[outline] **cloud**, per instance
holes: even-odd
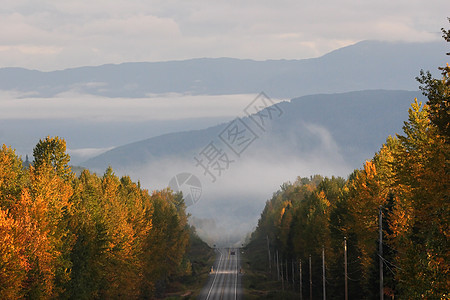
[[[279,156],[271,161],[265,160],[261,157],[238,161],[214,183],[213,183],[196,168],[193,161],[171,159],[155,162],[137,170],[121,170],[115,174],[130,174],[134,180],[139,180],[144,188],[159,189],[166,187],[173,176],[186,171],[194,173],[202,182],[202,195],[198,202],[188,208],[188,212],[197,218],[215,220],[216,228],[199,228],[205,240],[219,242],[230,239],[235,242],[245,238],[246,234],[252,231],[256,225],[265,204],[280,187],[285,182],[294,182],[298,176],[307,177],[316,174],[327,176],[341,176],[345,177],[350,173],[351,168],[339,160],[335,161],[336,153],[332,155],[305,153],[304,157],[292,156]]]
[[[199,228],[199,234],[210,243],[237,242],[246,236],[255,226],[265,204],[280,187],[284,182],[294,182],[298,176],[307,177],[317,174],[325,176],[341,176],[346,178],[354,168],[346,163],[340,153],[339,147],[329,131],[319,125],[305,124],[302,130],[307,130],[319,140],[315,147],[305,150],[302,154],[291,152],[292,146],[290,141],[281,144],[274,135],[269,135],[267,143],[253,145],[244,152],[241,157],[230,157],[235,161],[213,183],[209,176],[204,174],[201,168],[196,167],[194,159],[182,159],[178,157],[166,157],[136,168],[115,169],[116,174],[128,174],[135,180],[139,180],[143,187],[151,189],[161,189],[167,187],[170,181],[175,175],[186,172],[194,175],[201,180],[202,193],[199,201],[187,210],[196,218],[214,220],[214,227]],[[305,139],[302,143],[311,143]]]
[[[114,148],[115,147],[107,147],[105,148],[87,148],[71,149],[67,148],[67,152],[71,157],[71,158],[72,163],[75,157],[78,160],[84,161],[90,158],[101,154]]]
[[[2,91],[0,95],[0,119],[55,119],[59,120],[70,119],[76,119],[102,122],[109,121],[128,121],[165,120],[173,120],[197,118],[211,118],[226,117],[233,118],[244,115],[243,110],[256,95],[245,94],[231,95],[183,95],[179,94],[157,95],[151,95],[147,98],[109,98],[97,96],[79,94],[75,92],[63,93],[51,98],[33,98],[29,95]],[[88,85],[102,86],[102,82],[93,82]]]
[[[258,59],[303,58],[321,55],[342,46],[368,39],[422,41],[440,39],[439,28],[447,26],[447,13],[450,7],[447,0],[380,1],[372,2],[354,0],[309,2],[299,1],[247,1],[241,2],[193,0],[184,2],[131,0],[103,1],[16,1],[6,0],[2,5],[0,27],[8,29],[0,31],[0,66],[18,66],[48,70],[84,65],[97,65],[105,63],[118,63],[128,61],[154,61],[203,57],[229,57]]]

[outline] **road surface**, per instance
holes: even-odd
[[[241,276],[240,269],[241,271],[240,260],[240,250],[237,248],[220,248],[216,249],[217,255],[216,261],[214,264],[213,269],[209,276],[207,283],[199,295],[198,299],[202,299],[211,300],[216,299],[231,300],[242,299]]]

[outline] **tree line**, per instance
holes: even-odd
[[[189,228],[183,200],[181,194],[175,194],[167,189],[150,193],[126,176],[118,178],[109,167],[101,177],[85,170],[77,178],[68,165],[70,158],[66,151],[65,141],[57,137],[48,137],[40,141],[33,150],[34,158],[33,163],[25,168],[13,149],[4,145],[0,151],[0,299],[16,299],[20,298],[39,299],[61,298],[66,299],[141,299],[153,298],[162,292],[167,281],[174,276],[190,275],[191,265],[185,255],[189,244]]]
[[[324,178],[318,175],[307,178],[299,178],[293,183],[285,183],[266,204],[250,243],[264,245],[268,239],[273,271],[275,258],[274,251],[279,251],[280,261],[303,262],[303,294],[306,299],[309,294],[310,274],[313,282],[312,289],[316,299],[322,296],[322,252],[324,248],[326,260],[326,294],[329,299],[343,299],[345,294],[344,259],[344,239],[346,239],[348,256],[347,275],[349,299],[377,299],[380,293],[380,259],[383,267],[383,294],[400,299],[449,299],[449,271],[450,177],[449,173],[450,119],[450,69],[448,65],[441,68],[443,78],[437,79],[422,71],[417,79],[421,84],[421,89],[428,100],[424,105],[415,100],[409,110],[409,119],[404,123],[402,135],[390,136],[370,161],[366,161],[362,169],[355,170],[348,178]],[[379,232],[380,209],[382,220],[382,249],[378,248],[380,243]],[[445,40],[450,41],[449,31],[443,30]],[[311,274],[308,267],[310,255],[312,262]]]

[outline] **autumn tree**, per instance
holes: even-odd
[[[409,118],[404,127],[404,135],[399,135],[400,146],[394,153],[394,160],[393,164],[396,180],[395,185],[396,193],[393,216],[390,221],[392,232],[391,241],[397,251],[397,279],[401,294],[409,298],[423,297],[428,298],[443,297],[448,291],[449,257],[448,248],[448,226],[450,219],[450,212],[448,207],[450,178],[448,173],[449,159],[449,145],[439,133],[440,129],[429,119],[430,111],[427,105],[422,105],[416,101],[409,111]]]
[[[186,257],[186,251],[189,245],[190,232],[184,202],[180,194],[174,194],[169,190],[156,191],[150,194],[127,176],[119,179],[109,167],[101,178],[85,169],[78,178],[69,170],[69,157],[65,152],[65,140],[48,137],[39,141],[34,150],[34,164],[24,168],[21,160],[12,149],[4,146],[0,150],[0,241],[0,298],[11,299],[21,298],[40,299],[62,298],[73,299],[138,299],[153,298],[157,293],[162,294],[166,282],[175,276],[189,275],[192,267]]]
[[[14,203],[20,197],[22,190],[27,183],[28,179],[28,175],[26,171],[22,168],[22,162],[19,157],[15,154],[15,151],[3,144],[0,150],[0,205],[3,209],[7,209],[11,208]]]
[[[146,240],[145,244],[147,252],[144,270],[144,275],[146,279],[156,284],[156,294],[160,293],[164,287],[166,282],[171,276],[190,271],[189,265],[184,261],[184,257],[189,241],[189,229],[187,223],[187,217],[185,213],[185,207],[182,199],[177,198],[171,191],[167,190],[157,191],[153,192],[150,199],[153,211],[152,225],[152,229]]]
[[[0,237],[2,242],[0,244],[0,266],[1,270],[0,275],[0,298],[5,299],[15,299],[23,297],[23,284],[26,278],[27,273],[30,268],[25,250],[28,246],[27,243],[31,241],[28,238],[28,230],[21,225],[27,226],[14,218],[7,209],[0,209]]]
[[[74,237],[70,234],[67,226],[71,213],[71,204],[69,200],[73,192],[70,180],[73,176],[68,165],[69,157],[65,152],[65,143],[63,139],[47,137],[44,141],[40,141],[34,149],[34,166],[30,168],[30,183],[29,192],[31,199],[31,207],[35,207],[32,216],[40,232],[46,233],[47,248],[46,253],[39,256],[34,264],[28,280],[30,287],[29,295],[40,295],[41,291],[45,291],[44,295],[56,296],[64,292],[64,287],[70,279],[70,269],[71,265],[69,255]],[[40,257],[47,257],[46,265],[39,261]]]
[[[67,256],[71,246],[66,226],[67,217],[70,206],[68,201],[71,195],[71,185],[58,175],[53,168],[44,163],[40,164],[37,168],[31,167],[23,171],[21,160],[17,158],[12,150],[3,146],[0,156],[0,182],[2,218],[4,225],[1,235],[9,241],[2,250],[5,266],[11,265],[11,259],[21,258],[16,266],[19,275],[9,277],[18,279],[9,287],[15,290],[17,296],[31,298],[47,298],[54,297],[62,293],[65,284],[69,279],[70,263]]]

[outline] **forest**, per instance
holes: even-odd
[[[416,98],[409,110],[409,119],[404,122],[403,133],[389,137],[372,159],[364,163],[363,168],[354,171],[347,179],[334,177],[326,178],[318,175],[307,178],[298,178],[294,183],[285,183],[266,204],[246,250],[260,253],[248,262],[252,267],[268,273],[261,280],[283,280],[283,289],[288,286],[298,294],[302,285],[302,294],[306,299],[312,295],[314,299],[322,298],[324,290],[328,299],[378,299],[381,292],[388,299],[449,299],[449,228],[450,218],[449,201],[450,187],[449,163],[450,129],[449,125],[450,69],[448,65],[441,68],[442,78],[434,79],[429,72],[422,71],[417,79],[421,85],[420,89],[428,99],[426,104],[419,103]],[[443,30],[445,40],[450,41],[449,31]]]
[[[413,102],[401,134],[390,136],[375,155],[346,179],[338,177],[325,178],[317,175],[283,184],[267,203],[245,250],[251,267],[266,273],[258,284],[265,285],[270,280],[282,280],[282,289],[296,290],[295,296],[322,298],[325,290],[328,299],[377,299],[380,293],[395,299],[450,299],[449,269],[450,177],[449,173],[450,135],[450,66],[441,67],[442,78],[436,79],[428,72],[421,72],[418,78],[421,90],[428,99],[427,103]],[[188,217],[181,193],[174,193],[169,189],[150,192],[127,176],[117,177],[110,167],[101,176],[84,169],[78,177],[71,169],[64,138],[48,137],[39,141],[33,151],[33,162],[25,164],[12,148],[5,145],[0,149],[0,299],[148,299],[162,296],[167,284],[177,278],[192,275],[194,268],[187,255],[194,229],[188,225]],[[450,31],[443,30],[445,40],[450,43]],[[277,289],[276,299],[282,298]]]
[[[77,178],[68,165],[70,158],[65,152],[67,143],[58,137],[48,137],[40,141],[33,150],[34,162],[25,167],[13,149],[3,145],[0,152],[0,299],[16,299],[20,298],[37,299],[59,298],[68,299],[139,299],[152,298],[163,291],[166,282],[175,276],[190,275],[192,265],[185,255],[189,244],[190,231],[181,194],[175,194],[169,190],[149,192],[126,176],[118,178],[109,167],[101,177],[84,170]]]

